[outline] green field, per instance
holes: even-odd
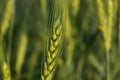
[[[120,0],[0,0],[0,80],[120,80]]]

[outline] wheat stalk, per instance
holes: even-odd
[[[118,35],[119,39],[118,37],[119,43],[118,41],[119,45],[118,43],[118,49],[119,51],[118,51],[120,55],[120,6],[119,4],[118,8],[119,10],[118,14],[119,18],[118,16],[118,23],[119,21],[118,25],[119,27],[118,33],[119,37]],[[120,4],[120,1],[118,3]],[[120,61],[120,60],[119,59],[119,61]]]
[[[43,64],[43,68],[41,76],[42,80],[51,80],[54,74],[55,68],[56,70],[57,63],[58,62],[56,62],[60,54],[62,49],[63,37],[63,32],[64,30],[62,20],[61,13],[61,5],[59,6],[55,4],[59,4],[57,3],[56,2],[58,1],[55,1],[53,8],[53,11],[51,16],[52,20],[51,21],[49,30],[50,30],[49,34],[51,35],[49,35],[48,46],[47,51],[44,55]],[[59,12],[60,9],[60,14]]]

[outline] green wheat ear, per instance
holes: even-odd
[[[114,20],[114,15],[116,14],[117,8],[117,0],[111,1],[113,0],[109,0],[107,1],[108,5],[107,13],[109,14],[105,15],[106,14],[104,8],[103,1],[101,0],[97,0],[98,11],[99,21],[100,19],[100,24],[99,28],[101,31],[105,40],[105,46],[107,51],[109,51],[111,47],[112,37],[113,21],[114,23],[113,18]]]
[[[14,3],[14,0],[8,0],[5,8],[7,10],[5,10],[3,18],[2,23],[0,23],[0,29],[1,27],[0,32],[0,36],[4,36],[9,26],[9,23],[10,21],[13,16],[14,11],[13,7]]]
[[[64,32],[64,28],[62,20],[62,15],[61,17],[62,13],[62,8],[61,8],[62,6],[58,4],[60,2],[55,1],[53,8],[51,9],[52,11],[50,15],[50,18],[52,18],[48,20],[49,24],[48,22],[49,30],[49,34],[46,35],[49,35],[48,42],[47,40],[48,45],[47,43],[47,48],[45,52],[43,57],[44,57],[43,59],[42,72],[41,76],[42,80],[51,80],[54,74],[54,72],[56,68],[57,64],[56,62],[62,50],[63,44],[64,37],[63,39]]]
[[[114,24],[113,26],[114,22],[113,24],[114,20],[113,22],[114,16],[116,14],[117,10],[117,0],[108,0],[107,2],[108,6],[106,7],[108,7],[107,11],[107,15],[104,14],[106,14],[104,8],[103,1],[101,0],[97,0],[98,12],[99,19],[100,23],[99,29],[101,30],[103,37],[105,41],[106,55],[106,68],[107,72],[106,75],[107,73],[106,78],[108,80],[110,80],[110,51],[112,44],[112,31]]]
[[[4,12],[5,10],[3,17],[3,19],[0,24],[0,47],[2,50],[0,51],[2,55],[0,55],[1,56],[0,59],[1,57],[0,61],[1,59],[0,63],[2,70],[3,76],[3,80],[11,80],[11,74],[9,66],[9,58],[8,60],[9,55],[6,55],[3,50],[3,41],[4,39],[3,38],[6,33],[7,30],[9,26],[10,26],[13,19],[14,13],[14,5],[15,1],[13,0],[7,0],[5,8]],[[6,62],[6,58],[7,56],[7,60]],[[2,45],[1,43],[2,41]]]
[[[19,37],[19,44],[18,42],[19,45],[17,49],[17,52],[16,59],[17,57],[16,64],[15,68],[17,73],[18,75],[21,71],[22,65],[23,65],[26,53],[28,40],[27,37],[27,33],[25,31],[21,31],[21,33]]]
[[[5,56],[3,46],[3,42],[4,41],[0,40],[0,68],[2,72],[3,78],[3,80],[11,80],[11,76],[9,66],[7,62],[5,60]]]

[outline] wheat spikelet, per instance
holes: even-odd
[[[55,3],[58,1],[55,1],[54,5],[52,9],[54,9],[51,11],[53,11],[51,15],[51,19],[49,20],[51,20],[49,26],[50,26],[49,28],[50,32],[49,33],[49,37],[47,51],[44,55],[43,64],[43,68],[41,76],[42,80],[51,80],[54,74],[54,72],[56,68],[57,65],[56,62],[60,54],[62,49],[63,37],[64,30],[62,21],[61,10],[61,5],[58,6],[57,4],[59,3]]]

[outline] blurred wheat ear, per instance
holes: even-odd
[[[10,71],[8,64],[4,62],[2,68],[3,72],[4,76],[3,74],[4,80],[11,80]]]
[[[1,32],[0,30],[0,36],[4,36],[9,26],[11,18],[12,18],[13,12],[13,7],[14,3],[13,5],[14,1],[15,0],[8,0],[6,5],[4,14],[2,22],[0,25],[1,29],[0,28]]]
[[[6,54],[6,52],[10,53],[9,52],[8,50],[12,48],[11,47],[10,43],[8,48],[10,48],[6,51],[3,51],[5,50],[3,46],[4,41],[4,37],[8,29],[8,28],[11,29],[8,27],[12,27],[12,24],[11,26],[14,14],[14,0],[8,0],[5,5],[5,9],[3,13],[4,13],[3,16],[3,18],[0,25],[0,38],[1,42],[0,43],[2,42],[2,44],[0,44],[0,45],[2,48],[0,49],[4,49],[1,51],[2,56],[1,54],[2,59],[1,57],[0,62],[1,67],[2,65],[3,79],[4,80],[11,80],[11,74],[9,64],[10,60],[9,62],[10,58],[9,60],[10,54]]]
[[[54,74],[54,72],[57,66],[57,60],[59,57],[61,53],[63,48],[64,32],[64,26],[62,20],[62,5],[60,1],[58,0],[54,1],[56,0],[53,0],[52,7],[50,7],[48,19],[48,33],[46,34],[48,37],[47,43],[43,45],[46,47],[44,48],[46,48],[44,52],[43,57],[42,64],[43,62],[42,66],[42,70],[41,74],[42,72],[41,76],[42,80],[51,80]]]
[[[27,39],[27,33],[25,31],[21,31],[19,43],[18,42],[19,45],[17,49],[17,54],[16,58],[17,56],[16,64],[16,68],[15,66],[17,74],[20,74],[22,66],[23,65],[26,53],[27,45],[28,40]]]
[[[117,10],[117,0],[111,1],[113,0],[108,0],[107,3],[108,5],[107,14],[104,9],[105,5],[102,3],[105,2],[101,0],[97,0],[98,9],[98,13],[100,24],[99,28],[101,31],[105,42],[106,54],[106,72],[107,70],[106,75],[106,80],[110,80],[111,78],[110,74],[111,76],[110,71],[110,50],[112,46],[112,31],[114,24],[113,26],[114,22],[113,24],[114,20],[113,22],[114,16],[116,14]]]

